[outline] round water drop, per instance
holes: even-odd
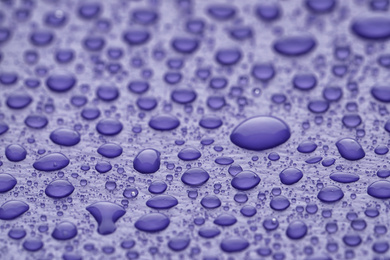
[[[281,38],[275,41],[273,45],[274,50],[278,53],[284,56],[293,57],[299,56],[307,54],[314,49],[316,45],[316,41],[313,37],[309,36],[289,36],[291,37],[287,37]]]
[[[99,154],[107,158],[114,158],[119,156],[122,154],[123,150],[121,146],[117,144],[113,143],[107,143],[100,146],[97,151]]]
[[[253,34],[252,28],[248,26],[241,26],[229,30],[229,33],[232,38],[239,41],[245,40],[251,38],[252,38]]]
[[[348,128],[354,128],[360,125],[362,121],[361,117],[359,115],[353,114],[351,115],[347,115],[343,116],[342,121],[343,125]]]
[[[88,101],[88,99],[84,96],[80,95],[76,95],[71,97],[71,104],[76,107],[81,107],[85,105]]]
[[[50,133],[50,137],[51,141],[56,144],[64,146],[73,146],[79,143],[80,141],[80,135],[78,132],[71,129],[65,128],[59,128]]]
[[[220,215],[214,220],[214,224],[221,226],[229,226],[234,225],[237,221],[237,219],[232,215],[225,213],[224,213]]]
[[[225,21],[230,19],[234,17],[236,13],[236,9],[232,6],[231,5],[217,4],[219,5],[215,4],[214,5],[210,5],[207,9],[207,14],[214,19],[220,21]]]
[[[215,159],[215,163],[219,164],[220,165],[229,165],[233,163],[234,163],[234,162],[233,158],[225,156],[223,157],[218,157]]]
[[[204,128],[209,129],[215,129],[221,127],[223,123],[221,118],[217,116],[213,115],[204,115],[199,122],[199,125]]]
[[[313,113],[322,113],[326,112],[329,108],[329,102],[325,100],[314,100],[309,102],[308,107],[309,111]]]
[[[206,183],[208,180],[210,176],[209,176],[208,172],[201,168],[191,168],[183,173],[181,180],[184,184],[191,186],[200,186]]]
[[[222,96],[209,96],[207,100],[207,105],[210,109],[217,110],[218,110],[225,106],[226,104],[225,98]]]
[[[42,171],[54,171],[59,170],[64,168],[68,165],[70,161],[69,160],[66,156],[61,153],[56,153],[56,152],[47,155],[39,159],[33,163],[33,167],[37,170]]]
[[[230,136],[230,140],[236,145],[242,148],[250,150],[261,151],[267,149],[273,148],[280,145],[284,143],[289,139],[291,135],[290,130],[287,124],[280,119],[275,117],[263,116],[256,116],[248,119],[240,123],[233,131]]]
[[[222,89],[226,87],[228,83],[228,80],[224,77],[215,77],[211,79],[209,83],[209,86],[214,89]]]
[[[257,212],[256,208],[252,206],[246,205],[247,206],[243,206],[240,211],[241,214],[246,217],[250,217],[254,216]]]
[[[66,240],[74,238],[77,234],[77,227],[72,223],[68,221],[63,221],[56,226],[52,233],[52,237],[55,239],[60,240]]]
[[[191,240],[189,238],[183,237],[175,237],[177,238],[172,238],[168,243],[168,247],[172,250],[177,252],[180,251],[185,250],[189,245]]]
[[[353,161],[355,160],[359,160],[365,157],[365,153],[363,149],[359,143],[355,140],[350,138],[345,138],[336,142],[336,146],[341,156],[345,159]]]
[[[182,149],[178,154],[178,157],[182,160],[187,161],[196,160],[200,158],[201,157],[201,153],[197,149],[190,147]]]
[[[266,22],[271,22],[277,20],[281,15],[281,8],[276,4],[262,4],[257,6],[255,12],[257,17],[263,21]]]
[[[310,164],[314,164],[320,162],[323,158],[319,156],[317,157],[312,157],[304,161],[307,163]]]
[[[4,134],[5,133],[9,130],[9,128],[7,124],[3,122],[0,122],[0,135]]]
[[[306,0],[305,3],[306,6],[309,10],[310,11],[315,14],[322,14],[332,12],[336,5],[336,0]]]
[[[22,109],[26,107],[32,102],[32,98],[26,93],[17,93],[13,94],[10,94],[12,95],[8,96],[6,103],[9,108],[14,109]]]
[[[205,22],[203,20],[199,19],[191,19],[186,22],[185,28],[188,33],[197,34],[201,34],[203,31],[205,26]]]
[[[151,183],[148,189],[149,192],[155,194],[160,194],[166,191],[167,187],[167,184],[163,181],[155,181]]]
[[[69,196],[73,193],[74,189],[74,186],[69,182],[65,180],[56,180],[47,185],[47,186],[45,190],[45,194],[50,197],[53,198],[57,199],[64,198]]]
[[[116,119],[112,118],[107,118],[99,121],[96,126],[96,129],[100,134],[110,136],[116,135],[120,133],[122,131],[123,127],[122,123]]]
[[[390,176],[390,170],[385,169],[381,169],[377,171],[377,176],[381,178],[386,178]]]
[[[114,203],[108,202],[98,202],[91,205],[86,208],[89,213],[94,217],[98,224],[98,233],[102,235],[106,235],[111,234],[115,232],[116,228],[115,222],[121,218],[126,212],[122,207]]]
[[[104,48],[105,44],[105,39],[101,37],[97,37],[91,36],[90,37],[86,37],[83,42],[83,45],[87,50],[92,51],[100,51]]]
[[[216,52],[215,58],[218,63],[223,66],[230,66],[234,65],[239,62],[242,57],[242,54],[240,50],[238,49],[221,49]]]
[[[132,30],[124,33],[122,37],[123,39],[128,45],[133,46],[141,45],[146,43],[150,38],[150,34],[148,31],[142,30]]]
[[[221,202],[219,198],[217,196],[213,195],[207,195],[202,198],[201,203],[202,206],[207,209],[213,209],[217,208],[221,206]]]
[[[379,145],[375,148],[374,152],[379,155],[383,155],[388,153],[389,152],[389,148],[387,146],[383,145]]]
[[[318,193],[317,198],[323,202],[330,203],[336,202],[340,200],[344,197],[344,195],[343,191],[339,188],[335,186],[331,185],[330,185],[320,189],[322,190]]]
[[[362,241],[361,237],[358,235],[344,235],[342,239],[344,243],[348,246],[355,247],[359,245]]]
[[[221,232],[218,228],[214,227],[201,227],[198,232],[199,236],[203,237],[208,239],[213,238],[219,235]]]
[[[300,143],[297,149],[299,152],[304,153],[311,153],[315,151],[317,147],[317,143],[316,145],[313,141],[305,141],[301,143]]]
[[[144,81],[131,81],[128,85],[128,90],[136,94],[141,94],[146,92],[149,88],[149,83]]]
[[[390,54],[383,54],[378,57],[377,61],[379,65],[385,68],[390,69]]]
[[[275,152],[271,152],[268,156],[268,159],[272,161],[276,161],[280,159],[280,158],[279,154]]]
[[[72,74],[68,74],[62,73],[60,74],[54,74],[48,77],[46,81],[46,86],[52,91],[60,93],[66,92],[73,88],[76,83],[76,79]]]
[[[148,9],[136,9],[138,10],[134,10],[132,14],[132,20],[136,22],[137,23],[144,25],[149,25],[153,24],[157,21],[158,17],[158,15],[155,11]]]
[[[351,27],[352,32],[358,36],[365,39],[372,40],[385,40],[390,38],[390,17],[383,17],[377,16],[379,17],[364,17],[356,19],[352,22]]]
[[[55,60],[59,63],[63,64],[71,62],[74,58],[75,55],[73,50],[71,49],[59,49],[61,50],[57,50],[55,54]]]
[[[385,180],[379,180],[381,181],[377,181],[370,184],[367,189],[367,193],[371,196],[375,198],[382,199],[386,199],[390,198],[390,182]]]
[[[371,93],[373,97],[377,100],[385,103],[389,103],[390,101],[390,86],[375,86],[371,88]]]
[[[2,27],[1,29],[0,27],[0,44],[2,44],[6,42],[11,36],[11,32],[10,29]]]
[[[233,236],[232,238],[232,236],[224,239],[223,239],[220,245],[221,249],[225,252],[230,253],[239,252],[244,250],[249,247],[249,243],[246,239],[239,237]]]
[[[33,252],[39,251],[39,250],[43,248],[44,244],[42,241],[36,238],[29,238],[31,239],[26,239],[23,243],[23,248],[28,251]]]
[[[267,231],[271,231],[277,229],[279,226],[279,221],[275,218],[266,218],[263,222],[263,226]]]
[[[96,93],[98,98],[102,100],[107,102],[115,100],[119,97],[119,91],[117,87],[113,86],[100,86],[99,88],[98,86]]]
[[[163,114],[152,117],[151,120],[150,118],[149,125],[150,127],[156,130],[163,131],[169,131],[175,129],[180,125],[180,121],[175,116],[168,114]]]
[[[287,168],[283,170],[279,175],[281,182],[286,185],[291,185],[297,183],[303,176],[303,174],[301,170],[294,168]]]
[[[178,200],[174,197],[170,195],[158,195],[148,200],[146,203],[147,206],[154,209],[169,209],[177,205],[178,204]]]
[[[260,178],[256,173],[252,171],[247,170],[239,173],[232,179],[231,184],[233,187],[239,190],[248,190],[253,188],[257,186],[260,182]]]
[[[303,238],[307,233],[308,228],[307,227],[307,226],[303,221],[298,220],[291,222],[288,226],[286,232],[287,237],[288,237],[295,240]]]
[[[52,11],[45,14],[44,19],[44,23],[48,26],[56,28],[65,25],[68,19],[68,16],[62,11],[58,10],[56,11]]]
[[[254,78],[261,81],[265,82],[271,80],[275,75],[275,70],[272,64],[269,64],[265,63],[263,64],[257,64],[252,67],[252,69],[251,73]]]
[[[112,168],[111,164],[109,162],[105,161],[100,161],[96,163],[95,168],[99,173],[105,173],[111,170]]]
[[[82,110],[81,115],[85,120],[92,120],[97,119],[100,115],[101,114],[99,109],[97,108],[91,107],[87,107]]]
[[[174,38],[171,43],[172,48],[176,51],[180,53],[187,54],[191,54],[197,50],[199,46],[199,42],[197,39],[187,38]]]
[[[270,203],[270,207],[274,210],[281,211],[285,210],[290,206],[290,202],[289,201],[285,196],[280,195],[278,196],[273,197]]]
[[[12,190],[17,183],[17,181],[12,175],[5,173],[0,173],[0,193],[4,193],[9,191]]]
[[[17,82],[18,78],[18,75],[16,73],[12,72],[4,72],[0,73],[0,82],[4,85],[11,85]]]
[[[325,87],[323,91],[323,96],[327,101],[332,102],[339,101],[341,99],[342,95],[342,89],[339,87]]]
[[[48,123],[48,120],[46,116],[42,115],[28,115],[24,121],[24,122],[26,125],[27,126],[34,129],[41,129],[45,127]]]
[[[350,183],[358,181],[360,178],[359,176],[353,173],[349,173],[335,172],[330,175],[330,179],[331,179],[334,181],[341,183]]]
[[[29,210],[29,205],[22,201],[18,200],[10,200],[6,202],[0,207],[0,219],[3,220],[12,220],[17,218]]]
[[[18,162],[23,160],[26,158],[27,152],[21,145],[14,144],[10,144],[12,145],[7,146],[5,150],[5,154],[8,160],[14,162]]]
[[[135,222],[135,226],[138,230],[151,233],[161,231],[165,229],[169,226],[170,222],[169,218],[163,214],[159,213],[150,213],[145,215],[140,218]]]
[[[123,193],[123,196],[129,199],[132,199],[137,197],[139,192],[138,191],[136,188],[126,188]]]
[[[13,239],[17,240],[21,239],[25,237],[27,233],[26,232],[23,228],[13,228],[8,232],[8,236]]]
[[[152,97],[139,97],[136,102],[137,105],[140,109],[148,111],[152,110],[156,108],[158,103],[156,98]]]
[[[78,13],[81,18],[86,20],[90,20],[98,17],[100,14],[102,10],[102,8],[100,4],[96,2],[89,2],[87,3],[83,3],[78,9]]]
[[[190,89],[176,89],[172,91],[171,96],[172,101],[173,101],[180,104],[186,104],[191,103],[195,100],[197,96],[196,92]]]
[[[30,34],[30,43],[35,46],[38,47],[43,47],[48,45],[52,42],[54,38],[54,34],[52,32],[48,31],[37,31]]]
[[[148,148],[150,149],[145,149],[138,153],[135,158],[133,162],[133,165],[134,169],[141,173],[146,174],[157,172],[160,168],[160,152],[154,149]]]

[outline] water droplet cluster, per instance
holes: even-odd
[[[124,259],[308,259],[389,259],[389,223],[390,175],[388,153],[390,126],[388,106],[390,102],[390,0],[317,0],[257,2],[253,1],[202,1],[188,0],[108,1],[2,0],[0,4],[0,198],[0,259]]]

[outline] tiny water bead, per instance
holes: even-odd
[[[290,130],[287,124],[278,118],[265,116],[259,116],[250,118],[240,123],[232,132],[230,136],[230,140],[236,145],[242,148],[250,150],[260,151],[276,147],[284,143],[289,139],[291,135]]]

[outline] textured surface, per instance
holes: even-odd
[[[75,1],[1,0],[0,8],[0,205],[0,259],[227,259],[388,259],[390,183],[385,180],[388,176],[388,103],[390,99],[389,13],[387,0],[321,1],[283,1],[259,9],[257,1],[197,1],[193,0],[107,1],[93,2]],[[242,121],[255,116],[271,116],[284,120],[292,135],[280,141],[270,125],[255,138],[267,136],[273,148],[259,151],[246,150],[232,143],[230,134]],[[204,170],[196,170],[183,182],[184,171],[196,167]],[[287,168],[297,168],[289,177],[286,171],[281,182],[280,173]],[[345,138],[344,146],[335,144]],[[55,185],[57,179],[68,180]],[[107,142],[117,144],[104,147]]]

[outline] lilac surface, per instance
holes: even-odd
[[[1,0],[0,5],[0,247],[0,259],[289,259],[389,259],[389,211],[390,186],[388,168],[388,154],[390,84],[389,62],[390,16],[388,0],[308,0],[302,1],[284,0],[265,3],[238,0],[224,1],[179,0],[107,1]],[[265,119],[257,125],[250,123],[238,130],[240,124],[257,115]],[[271,117],[281,120],[267,123]]]

